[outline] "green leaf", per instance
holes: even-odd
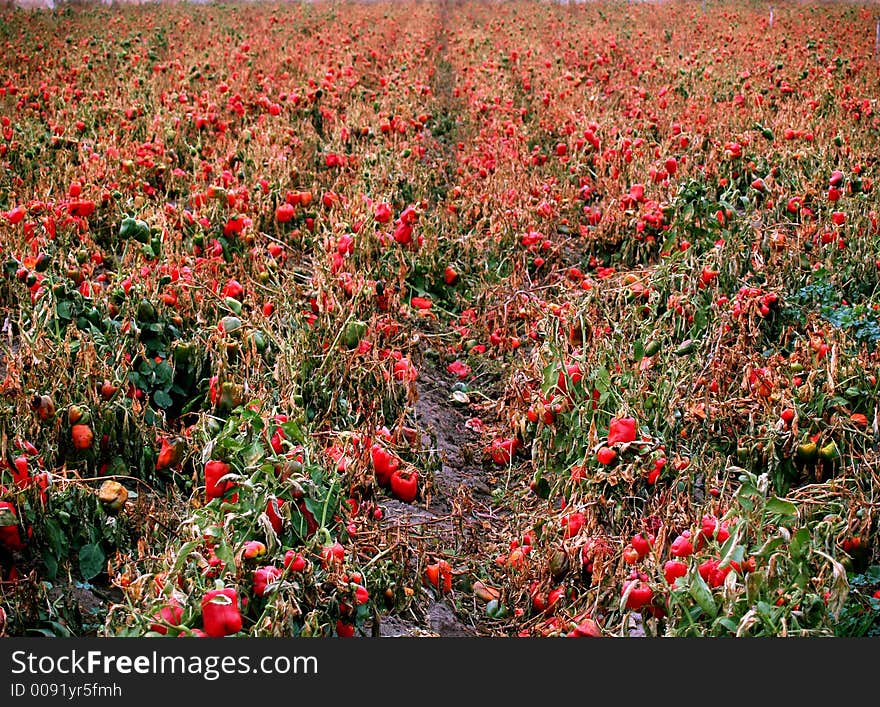
[[[759,571],[747,573],[745,580],[746,592],[746,601],[750,604],[755,602],[762,594],[766,581],[766,571],[757,570]]]
[[[698,308],[694,313],[693,324],[691,330],[693,336],[697,336],[706,328],[708,321],[706,314],[703,308]]]
[[[305,435],[297,422],[293,420],[290,420],[280,425],[281,428],[289,438],[299,443],[303,443],[305,440]]]
[[[699,605],[703,612],[713,619],[717,616],[717,608],[710,589],[698,572],[692,571],[691,581],[689,584],[689,592],[694,601]]]
[[[636,340],[634,343],[633,349],[634,360],[639,363],[644,356],[644,346],[641,340]]]
[[[539,498],[545,499],[549,498],[552,490],[550,485],[546,478],[541,477],[537,482],[534,491]]]
[[[738,628],[738,624],[737,621],[728,616],[724,616],[717,619],[717,624],[722,626],[732,633],[735,634]]]
[[[737,494],[738,497],[749,498],[758,498],[762,496],[760,490],[749,482],[744,481],[741,486]]]
[[[67,539],[58,522],[55,518],[51,518],[46,519],[45,528],[49,545],[56,560],[67,555]]]
[[[255,466],[257,462],[265,457],[266,453],[262,445],[259,441],[255,441],[242,451],[242,459],[248,467]]]
[[[156,405],[161,408],[165,409],[169,407],[173,404],[173,400],[169,394],[165,391],[160,389],[153,392],[153,399]]]
[[[797,516],[797,507],[792,503],[774,496],[767,500],[765,507],[765,510],[770,513],[782,516],[795,517]]]
[[[71,302],[67,300],[61,300],[56,305],[56,314],[59,319],[66,320],[72,320],[72,311]]]
[[[249,420],[249,423],[253,431],[258,434],[265,428],[265,424],[258,413],[255,417]],[[259,402],[258,400],[254,402]]]
[[[95,577],[103,571],[106,558],[104,553],[98,545],[89,543],[83,546],[79,552],[79,564],[81,573],[84,579],[89,580]]]
[[[610,389],[611,385],[610,376],[608,371],[604,366],[597,371],[596,380],[596,386],[600,393],[605,393]]]
[[[231,437],[222,437],[218,439],[217,445],[234,453],[238,453],[246,446],[241,442]]]
[[[809,548],[811,539],[811,535],[808,528],[802,528],[793,535],[790,542],[790,547],[792,556],[799,559],[804,556]]]
[[[17,526],[18,520],[14,514],[10,510],[6,508],[2,508],[0,511],[0,527],[8,527]]]
[[[764,601],[757,601],[756,608],[760,616],[762,616],[770,625],[773,630],[776,631],[776,622],[778,617],[779,609],[778,607],[774,607]]]
[[[296,537],[301,540],[307,537],[308,526],[304,516],[300,511],[299,508],[292,504],[287,504],[286,507],[290,507],[290,527]]]
[[[215,546],[214,552],[217,558],[219,559],[230,568],[235,567],[235,561],[233,553],[229,545],[224,542]]]
[[[326,509],[329,507],[329,501],[322,501],[308,496],[303,499],[305,507],[320,525],[322,517],[329,516]]]
[[[180,548],[171,570],[172,574],[176,573],[183,567],[191,552],[202,543],[199,541],[190,541],[183,544]]]
[[[165,360],[155,366],[154,371],[157,383],[158,383],[164,387],[171,383],[173,376],[173,369]]]
[[[781,537],[776,536],[767,540],[763,546],[755,553],[755,556],[764,558],[768,557],[780,547],[784,542]]]
[[[223,327],[223,331],[226,333],[232,333],[242,328],[242,322],[240,318],[233,316],[226,316],[221,319],[221,323]]]
[[[543,368],[542,373],[542,392],[547,393],[551,390],[557,381],[558,371],[557,364],[551,363]]]
[[[748,497],[737,497],[737,501],[742,508],[747,512],[751,512],[754,508],[754,502]]]
[[[58,561],[51,551],[42,553],[43,562],[46,568],[46,576],[49,580],[53,580],[57,576],[58,566]]]
[[[739,533],[737,532],[728,540],[722,548],[721,553],[722,558],[719,564],[720,569],[726,567],[732,562],[741,562],[744,556],[745,551],[743,546],[738,544],[739,540]]]
[[[70,631],[63,625],[55,621],[48,621],[49,625],[53,628],[29,628],[28,631],[32,633],[38,634],[48,638],[63,637],[69,638],[71,635]]]

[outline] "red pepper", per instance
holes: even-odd
[[[548,609],[548,598],[547,593],[541,590],[539,582],[533,582],[530,588],[531,609],[536,613],[542,613]]]
[[[639,558],[645,557],[650,551],[655,540],[653,535],[646,536],[642,533],[638,533],[632,537],[631,544],[633,548],[637,551]]]
[[[440,560],[439,562],[428,565],[425,571],[425,578],[428,583],[445,593],[451,592],[452,588],[452,569],[448,562],[444,560]]]
[[[68,210],[71,215],[78,217],[85,218],[91,215],[95,210],[95,202],[90,200],[77,200],[69,202]]]
[[[275,498],[270,498],[267,504],[266,510],[266,514],[271,524],[276,535],[281,535],[282,527],[283,520],[281,514],[281,509],[286,502],[285,499]]]
[[[711,539],[715,538],[718,542],[722,544],[730,537],[729,528],[729,522],[725,522],[719,523],[718,519],[711,515],[704,515],[701,522],[701,536],[706,539]]]
[[[717,559],[709,559],[702,563],[698,568],[699,574],[707,583],[711,588],[718,588],[723,584],[727,575],[732,570],[730,565],[722,569],[719,567],[720,563]]]
[[[414,501],[418,494],[418,474],[414,471],[398,469],[391,476],[391,488],[393,495],[403,502],[410,503]]]
[[[378,443],[371,446],[371,459],[376,477],[380,486],[389,486],[392,474],[398,469],[398,460]]]
[[[686,530],[685,533],[677,537],[670,546],[670,554],[674,557],[678,557],[680,558],[687,557],[693,554],[694,548],[689,538],[689,534]]]
[[[636,422],[634,418],[625,417],[623,418],[612,418],[609,429],[608,438],[607,442],[609,446],[619,442],[626,443],[633,442],[636,438]]]
[[[494,463],[500,466],[506,465],[510,463],[514,455],[520,446],[519,440],[515,438],[501,438],[499,437],[494,439],[488,449],[488,452]]]
[[[204,571],[204,575],[210,577],[217,577],[220,571],[222,571],[225,567],[225,563],[218,557],[216,555],[213,548],[209,548],[208,561],[209,568]]]
[[[161,443],[161,448],[157,458],[156,469],[159,470],[170,468],[175,466],[181,461],[184,451],[184,446],[181,440],[177,439],[162,438]]]
[[[302,572],[307,568],[308,562],[303,555],[292,550],[288,550],[285,554],[283,562],[284,562],[284,566],[292,572]]]
[[[404,245],[412,243],[412,235],[413,229],[411,225],[400,221],[399,220],[393,233],[394,240]]]
[[[281,223],[285,223],[291,220],[295,214],[295,206],[288,204],[284,204],[276,208],[275,216],[277,221]]]
[[[14,483],[21,488],[27,488],[31,482],[27,457],[22,455],[14,459],[14,468],[11,469]]]
[[[268,585],[277,581],[282,574],[282,570],[274,566],[264,566],[254,571],[253,580],[254,594],[259,597],[263,597],[267,590]]]
[[[601,630],[598,625],[593,619],[587,618],[575,626],[567,635],[569,637],[601,637],[602,635]]]
[[[664,565],[664,576],[666,580],[670,585],[674,584],[677,578],[683,577],[687,574],[688,568],[686,564],[677,560],[669,560]]]
[[[307,508],[303,499],[297,501],[296,505],[306,522],[306,536],[309,537],[313,535],[318,529],[318,523],[313,513]]]
[[[358,605],[366,604],[369,600],[369,592],[364,586],[358,585],[355,590],[355,600]]]
[[[560,370],[557,380],[557,387],[561,393],[566,394],[568,393],[568,383],[570,379],[572,384],[577,384],[583,379],[583,373],[579,366],[575,364],[569,364],[564,370]]]
[[[393,369],[394,379],[401,382],[410,382],[415,381],[418,377],[418,371],[408,358],[403,357],[394,364]]]
[[[211,637],[221,637],[239,632],[242,627],[242,621],[237,593],[232,587],[207,591],[202,601],[202,613],[204,632]]]
[[[224,297],[228,297],[239,300],[243,299],[244,291],[243,287],[236,279],[230,279],[224,287],[221,293]]]
[[[374,219],[380,223],[387,223],[392,218],[392,210],[389,204],[383,202],[377,205],[374,211]]]
[[[230,465],[221,461],[212,460],[207,463],[205,467],[206,491],[206,495],[209,500],[222,497],[233,485],[231,481],[220,481],[221,478],[230,472]]]
[[[252,540],[244,543],[243,557],[246,559],[257,559],[266,555],[267,551],[265,544],[260,541]]]
[[[598,450],[596,457],[599,463],[606,466],[614,462],[617,456],[616,452],[609,447],[603,447]]]
[[[183,609],[173,598],[168,604],[162,607],[159,611],[154,614],[152,618],[163,623],[152,623],[149,630],[163,635],[167,635],[167,626],[164,624],[169,624],[173,626],[179,626],[182,619]]]
[[[346,638],[354,637],[355,633],[355,625],[345,622],[340,619],[337,621],[336,628],[337,634],[339,637]]]
[[[630,544],[625,547],[623,551],[623,557],[624,561],[628,564],[635,564],[640,558],[638,551]]]
[[[24,544],[21,539],[17,518],[14,506],[8,502],[0,502],[0,545],[10,550],[15,551],[24,549]]]
[[[336,541],[330,545],[325,546],[322,550],[321,554],[323,567],[327,568],[335,564],[341,565],[344,561],[345,553],[344,547],[337,541]]]
[[[583,526],[586,519],[584,513],[576,512],[566,516],[561,519],[561,524],[566,538],[570,538],[576,536]]]
[[[629,591],[626,601],[626,608],[632,610],[638,610],[651,602],[653,598],[653,592],[649,585],[640,580],[632,580],[624,584],[623,593],[625,596]]]
[[[284,443],[287,438],[287,436],[283,428],[280,426],[276,426],[270,439],[270,445],[276,454],[283,454],[285,446]],[[275,418],[276,422],[284,423],[287,422],[287,416],[280,415]]]
[[[38,484],[40,500],[42,505],[45,506],[47,498],[47,490],[50,484],[50,478],[47,472],[43,471],[35,475],[32,479]]]

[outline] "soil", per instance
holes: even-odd
[[[99,581],[95,579],[95,584],[61,581],[47,591],[48,599],[54,603],[60,599],[69,609],[78,614],[77,618],[83,629],[82,636],[98,636],[110,604],[117,602],[122,600],[122,592],[110,586],[99,586]]]
[[[387,616],[380,621],[379,637],[465,637],[477,635],[477,631],[462,621],[446,601],[432,601],[426,606],[425,615],[423,619],[400,616]]]
[[[455,497],[462,487],[473,495],[487,497],[492,493],[486,481],[486,473],[482,464],[481,440],[479,435],[466,426],[468,416],[464,413],[468,409],[450,401],[450,393],[455,382],[449,375],[444,375],[432,367],[420,373],[419,399],[415,406],[417,421],[420,427],[428,433],[422,443],[429,445],[440,454],[441,468],[434,476],[434,483],[439,493],[435,503],[442,504]]]
[[[415,420],[422,433],[423,451],[440,459],[425,503],[406,504],[393,499],[386,499],[380,504],[385,514],[384,527],[408,535],[417,533],[422,541],[428,537],[430,545],[480,554],[487,539],[481,515],[488,515],[491,491],[487,479],[487,472],[482,463],[482,441],[480,435],[466,426],[469,409],[451,400],[450,395],[456,379],[427,362],[419,370],[418,399],[415,405]],[[385,616],[380,619],[379,636],[473,636],[480,632],[457,613],[448,601],[431,599],[424,608],[424,615]]]
[[[75,637],[95,637],[100,635],[110,605],[123,601],[123,593],[107,581],[106,575],[100,575],[90,582],[77,581],[70,576],[60,575],[51,581],[40,580],[46,569],[38,562],[0,552],[0,606],[3,602],[4,591],[16,592],[19,611],[24,613],[18,618],[35,634],[62,636],[65,630]],[[20,579],[2,581],[14,563],[20,574]],[[0,626],[0,637],[4,627]]]

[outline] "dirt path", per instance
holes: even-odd
[[[423,453],[434,468],[432,489],[425,504],[405,504],[389,498],[380,503],[385,515],[384,526],[388,531],[400,533],[413,540],[412,544],[432,548],[455,557],[480,557],[485,550],[487,518],[491,516],[491,498],[481,454],[482,441],[479,434],[467,426],[467,409],[452,401],[449,395],[456,380],[434,367],[426,366],[421,369],[418,387],[419,396],[414,409],[416,423],[422,434]],[[456,613],[453,596],[440,599],[432,595],[423,606],[423,615],[387,616],[380,620],[380,636],[410,636],[419,635],[462,636],[475,635],[480,631]]]
[[[422,470],[433,472],[424,503],[406,504],[387,498],[381,503],[385,516],[383,525],[387,532],[400,533],[411,547],[447,558],[459,575],[469,575],[468,558],[484,557],[491,528],[491,491],[482,461],[482,436],[467,424],[473,412],[450,397],[456,378],[445,371],[445,363],[429,361],[422,350],[417,388],[418,396],[412,410],[413,422],[421,434]],[[460,127],[453,118],[464,113],[454,95],[455,78],[448,57],[448,32],[454,25],[454,6],[445,0],[437,5],[435,44],[438,54],[432,88],[436,103],[435,113],[446,118],[442,131],[436,134],[439,151],[436,167],[441,187],[453,181],[457,157],[456,144]],[[437,635],[442,636],[466,636],[480,633],[479,628],[468,621],[465,612],[455,610],[455,601],[465,599],[460,590],[454,590],[452,596],[438,597],[431,592],[406,615],[385,616],[380,619],[379,635],[386,636]]]
[[[419,386],[419,399],[415,409],[419,426],[428,433],[428,439],[422,441],[439,454],[442,468],[435,474],[434,483],[440,493],[435,503],[443,505],[444,499],[451,499],[464,490],[486,502],[491,492],[486,482],[486,474],[481,461],[481,451],[482,441],[480,435],[467,425],[469,416],[464,413],[468,409],[452,401],[450,396],[455,380],[434,369],[429,369],[422,374],[423,379]]]

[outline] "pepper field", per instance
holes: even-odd
[[[877,5],[773,3],[748,2],[567,4],[444,2],[63,6],[50,10],[0,9],[0,635],[495,636],[862,636],[880,633],[880,555],[878,551],[880,316],[880,62]]]

